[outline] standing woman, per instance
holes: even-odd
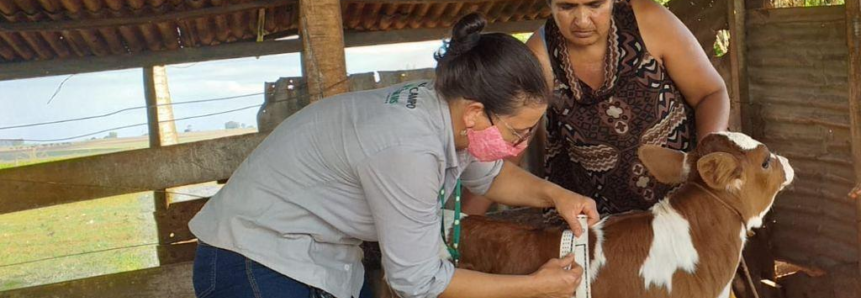
[[[200,241],[194,266],[194,286],[198,297],[359,297],[363,283],[362,252],[359,245],[362,241],[379,241],[388,284],[402,297],[569,297],[579,283],[582,268],[565,269],[574,259],[553,260],[530,276],[490,275],[458,268],[438,255],[443,243],[440,227],[440,193],[453,194],[461,185],[500,204],[556,208],[577,229],[576,214],[587,213],[592,224],[598,219],[593,201],[534,176],[501,159],[516,155],[525,148],[532,130],[547,108],[548,90],[539,63],[524,44],[505,34],[480,34],[487,21],[475,14],[466,16],[456,24],[446,51],[437,55],[436,81],[417,81],[376,90],[344,94],[319,101],[286,119],[248,156],[221,191],[209,201],[189,225]]]
[[[666,196],[673,187],[656,181],[638,159],[637,150],[642,144],[652,144],[689,152],[699,139],[710,133],[724,130],[728,127],[729,99],[725,84],[689,30],[667,9],[652,0],[548,0],[553,16],[535,32],[527,43],[542,65],[548,83],[556,97],[547,112],[546,132],[538,132],[540,141],[546,135],[544,169],[547,179],[577,193],[595,198],[600,214],[613,214],[639,209],[647,209]],[[484,213],[490,201],[470,198],[463,209],[470,213]]]

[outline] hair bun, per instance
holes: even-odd
[[[444,56],[455,57],[463,54],[469,51],[476,46],[481,38],[481,33],[487,23],[486,19],[479,13],[471,13],[461,18],[453,27],[452,32],[452,36],[445,49],[445,54],[439,57]]]

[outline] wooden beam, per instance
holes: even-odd
[[[166,69],[164,66],[148,66],[143,68],[144,87],[147,110],[150,148],[158,148],[179,144],[178,140],[171,102]],[[170,231],[176,228],[165,222],[166,218],[156,216],[155,221],[158,237],[162,245],[158,248],[173,243],[170,239],[174,233]],[[168,207],[173,197],[169,194],[170,188],[155,189],[153,193],[154,206],[156,213],[168,211]],[[173,254],[166,254],[158,253],[159,263],[163,265],[175,263],[177,259],[170,256]],[[187,226],[188,219],[184,222]],[[170,246],[171,250],[176,247]]]
[[[143,79],[145,100],[147,108],[147,121],[149,145],[150,148],[157,148],[161,147],[161,141],[159,137],[158,103],[155,84],[155,78],[154,70],[152,66],[143,67]]]
[[[216,139],[159,148],[143,149],[73,159],[0,170],[0,214],[129,193],[153,190],[206,182],[227,179],[246,157],[267,135],[257,133]]]
[[[149,148],[158,148],[162,147],[162,137],[159,113],[160,109],[159,93],[165,91],[166,88],[159,88],[156,77],[164,73],[164,69],[163,65],[160,70],[153,66],[148,66],[143,68],[143,77],[145,101],[147,110]],[[166,209],[169,199],[165,189],[158,189],[153,192],[154,207],[157,211]],[[156,219],[157,232],[160,232],[160,228],[159,221]],[[174,124],[172,121],[168,123]]]
[[[298,0],[257,0],[235,4],[229,4],[204,8],[158,14],[130,17],[121,17],[59,21],[17,22],[0,22],[0,32],[23,32],[46,31],[81,30],[104,28],[110,27],[129,26],[148,24],[153,24],[163,22],[185,20],[210,16],[226,14],[248,10],[281,6],[296,3]]]
[[[844,5],[835,5],[833,6],[803,7],[787,8],[771,8],[750,10],[748,14],[748,24],[753,26],[767,24],[785,23],[806,22],[837,22],[845,20]]]
[[[18,79],[92,72],[136,68],[154,65],[165,65],[271,55],[300,52],[302,48],[301,41],[297,39],[291,40],[276,40],[260,42],[238,42],[213,46],[180,49],[171,51],[145,52],[137,54],[86,58],[8,63],[0,63],[0,81]],[[443,38],[450,34],[450,28],[436,28],[434,29],[409,29],[380,32],[346,32],[344,38],[346,47],[352,47],[435,40]],[[496,23],[488,25],[486,31],[510,33],[531,32],[537,29],[544,21],[521,21],[523,22]]]
[[[155,148],[178,144],[178,137],[172,109],[166,69],[164,66],[148,66],[143,68],[145,99],[147,107],[148,128],[150,147]]]
[[[848,76],[849,88],[849,109],[850,119],[851,149],[854,164],[854,168],[856,179],[856,184],[861,185],[861,0],[846,0],[845,13],[847,36],[847,43],[849,55],[849,72]],[[856,221],[859,244],[858,250],[859,258],[861,258],[861,199],[856,199]],[[859,274],[861,274],[861,260],[859,262]]]
[[[121,273],[100,276],[89,278],[0,292],[0,296],[10,298],[45,297],[83,298],[88,297],[132,297],[147,298],[151,297],[170,298],[182,298],[195,297],[192,281],[193,264],[189,262]]]
[[[320,98],[327,97],[349,91],[349,85],[347,81],[346,65],[344,49],[345,48],[341,5],[339,0],[300,0],[299,8],[300,12],[299,25],[302,44],[302,57],[303,75],[307,80],[308,91],[311,96],[310,100],[312,103]]]
[[[731,101],[730,127],[732,131],[742,132],[743,131],[749,133],[753,127],[750,123],[750,109],[748,93],[748,85],[746,55],[746,12],[744,0],[728,0],[727,11],[730,35],[730,47],[729,51],[732,77],[730,89]]]
[[[172,107],[168,84],[167,72],[165,66],[150,66],[144,68],[144,77],[148,122],[148,127],[150,144],[150,148],[157,148],[166,146],[175,145],[179,143]],[[157,210],[165,210],[170,202],[171,196],[168,192],[171,189],[159,189],[154,192],[155,206]],[[156,221],[157,226],[160,223]]]

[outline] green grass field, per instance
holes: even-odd
[[[154,246],[145,244],[157,242],[157,238],[152,214],[153,210],[152,197],[145,193],[118,196],[83,202],[0,215],[0,291],[16,288],[50,283],[99,275],[158,266]]]
[[[86,201],[7,214],[0,214],[0,291],[158,266],[155,244],[158,240],[153,215],[153,199],[150,192],[145,192]],[[40,158],[9,161],[0,159],[0,169],[104,153],[143,148],[148,145],[146,139],[131,138],[129,139],[101,140],[62,148],[50,149],[40,153]],[[180,134],[182,143],[252,132],[247,130]]]

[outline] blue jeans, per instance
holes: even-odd
[[[334,296],[322,290],[307,285],[275,271],[240,254],[227,250],[215,247],[199,242],[193,266],[193,284],[196,296],[200,298],[208,297],[263,298],[275,297],[284,298],[333,298]],[[370,291],[366,285],[362,290],[359,298],[372,298]]]

